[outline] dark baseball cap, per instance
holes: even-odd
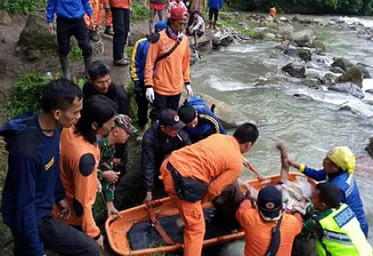
[[[261,217],[266,221],[274,221],[278,220],[281,216],[281,213],[283,208],[282,197],[282,193],[274,186],[268,186],[263,188],[259,191],[258,196],[257,204]]]
[[[179,130],[185,126],[185,125],[186,124],[181,121],[179,116],[176,111],[175,111],[171,109],[164,109],[160,114],[158,119],[160,124],[168,127],[174,130]]]

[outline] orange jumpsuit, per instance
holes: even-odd
[[[243,160],[238,141],[232,136],[219,134],[215,134],[197,143],[173,152],[163,163],[160,170],[161,174],[160,179],[163,180],[166,191],[175,202],[183,219],[185,224],[184,235],[184,256],[200,256],[202,251],[202,247],[205,231],[205,224],[201,201],[193,202],[182,200],[177,196],[174,188],[174,184],[171,173],[166,168],[168,162],[184,177],[191,177],[209,183],[208,191],[203,201],[207,201],[212,199],[219,195],[223,189],[237,179],[243,167]]]
[[[262,219],[257,209],[253,208],[249,200],[244,200],[240,206],[236,213],[236,217],[245,231],[245,249],[244,256],[261,256],[265,254],[269,247],[272,236],[272,228],[276,226],[277,222],[275,221],[271,222],[267,222]],[[282,222],[280,227],[281,243],[278,251],[276,255],[286,256],[291,254],[294,239],[302,230],[303,223],[301,215],[297,213],[293,215],[288,213],[283,213]]]
[[[275,18],[277,11],[273,6],[270,10],[269,15],[273,17],[274,18]]]
[[[99,12],[100,11],[99,4],[99,0],[90,0],[90,3],[92,7],[92,18],[95,23],[96,21],[96,24],[91,24],[89,16],[87,15],[84,16],[84,19],[88,29],[91,30],[92,30],[92,25],[96,25],[97,23]]]
[[[160,56],[168,52],[176,44],[176,40],[170,38],[167,34],[165,30],[164,30],[159,33],[160,37],[158,41],[150,44],[147,56],[145,70],[145,85],[153,87],[155,92],[161,95],[168,96],[173,96],[182,92],[184,84],[190,82],[190,55],[189,42],[188,38],[184,35],[180,44],[174,51],[173,53],[166,58],[158,62],[155,68],[155,74],[153,79],[153,70],[155,61],[159,55]]]
[[[100,160],[100,152],[98,147],[84,140],[82,136],[77,136],[74,132],[74,127],[70,128],[64,128],[61,135],[60,175],[62,184],[65,190],[67,200],[70,204],[72,211],[72,213],[69,219],[63,219],[59,217],[57,208],[53,208],[53,217],[67,224],[81,227],[83,232],[88,236],[92,238],[97,239],[100,234],[100,230],[96,224],[92,212],[92,208],[95,201],[98,184],[97,173],[97,167]],[[82,163],[81,159],[90,153],[94,158],[93,161],[93,165],[89,170],[89,172],[82,172]]]
[[[97,18],[96,24],[99,25],[103,24],[102,23],[102,20],[106,12],[106,17],[105,26],[107,27],[112,26],[112,14],[110,9],[109,0],[99,0],[100,3],[99,8],[99,12]]]

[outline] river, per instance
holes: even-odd
[[[366,154],[364,149],[369,140],[373,136],[371,120],[373,116],[373,107],[366,104],[362,101],[343,94],[326,91],[318,91],[296,84],[296,79],[287,78],[281,71],[281,67],[293,60],[289,57],[284,55],[273,47],[280,43],[270,42],[259,42],[255,43],[232,45],[219,51],[215,51],[192,66],[191,74],[195,90],[209,94],[238,108],[248,117],[259,123],[260,137],[251,152],[246,155],[255,167],[264,175],[278,174],[280,169],[280,162],[279,153],[275,148],[276,141],[280,138],[287,142],[289,154],[292,158],[317,168],[322,168],[322,161],[326,153],[331,147],[341,145],[349,146],[357,156]],[[353,31],[333,28],[313,28],[316,32],[319,39],[325,43],[329,56],[344,57],[354,62],[361,62],[373,67],[373,42],[357,38]],[[365,212],[371,228],[373,227],[373,203],[371,191],[372,182],[356,172],[356,177],[361,195],[364,201]],[[338,111],[339,105],[347,102],[358,114],[347,112]],[[316,100],[301,100],[293,97],[294,92],[309,95]],[[368,26],[373,26],[373,20],[368,19],[346,18],[348,22],[357,20]],[[256,81],[259,77],[270,78],[270,82],[263,86],[255,87]],[[247,171],[242,174],[248,178],[253,176]],[[373,235],[369,235],[369,241],[373,245]],[[237,251],[228,255],[239,255]],[[372,75],[373,69],[368,68]],[[370,99],[370,95],[365,96]]]

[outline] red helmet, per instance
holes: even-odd
[[[189,18],[189,14],[188,13],[186,9],[180,6],[175,7],[171,8],[170,15],[170,17],[168,18],[179,21],[188,22]]]

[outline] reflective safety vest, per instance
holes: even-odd
[[[318,221],[323,231],[323,237],[317,240],[316,245],[317,251],[319,256],[346,256],[344,255],[353,256],[373,256],[372,248],[365,237],[365,236],[361,229],[360,224],[351,208],[347,204],[342,204],[338,209],[333,209],[332,213]]]

